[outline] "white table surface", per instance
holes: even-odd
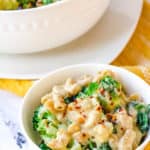
[[[18,97],[14,95],[4,91],[0,91],[0,150],[28,150],[29,148],[28,144],[25,138],[22,134],[21,130],[19,126],[19,121],[20,121],[19,117],[20,113],[19,113],[22,101],[21,99],[23,98],[19,97]]]

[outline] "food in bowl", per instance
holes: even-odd
[[[150,106],[143,103],[137,95],[128,95],[120,81],[117,79],[115,74],[110,71],[106,70],[98,73],[95,77],[86,75],[76,80],[70,78],[62,85],[57,85],[52,88],[51,92],[45,95],[41,99],[41,104],[35,111],[33,117],[33,126],[34,130],[38,132],[41,138],[40,148],[44,150],[62,150],[66,149],[75,150],[129,150],[136,149],[140,144],[146,135],[149,129],[150,123]]]
[[[59,0],[0,0],[0,10],[12,10],[21,9],[25,9],[30,8],[37,7],[53,3],[57,1],[61,1]]]

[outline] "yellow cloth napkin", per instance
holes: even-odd
[[[144,4],[142,14],[135,32],[130,41],[118,58],[112,63],[115,65],[123,66],[126,65],[139,65],[150,66],[150,0],[144,0]]]
[[[0,79],[0,89],[6,90],[11,92],[15,94],[20,96],[24,96],[28,89],[30,88],[34,81],[28,80],[20,80],[4,79]],[[136,74],[148,83],[150,84],[150,67],[138,66],[129,66],[125,67],[122,67],[126,69],[127,69],[132,72]]]

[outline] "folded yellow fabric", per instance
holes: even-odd
[[[0,89],[6,90],[11,92],[19,96],[24,96],[28,89],[30,88],[34,81],[28,80],[18,80],[4,79],[0,79]],[[123,68],[127,69],[132,72],[138,75],[139,76],[148,83],[150,84],[150,67],[138,66],[128,66]]]
[[[13,93],[19,96],[24,96],[28,89],[32,86],[33,82],[34,81],[26,80],[19,80],[5,79],[0,79],[0,89],[8,91]]]
[[[145,0],[144,3],[142,14],[135,32],[130,41],[118,58],[113,62],[113,64],[122,66],[127,65],[139,65],[150,66],[150,0]]]

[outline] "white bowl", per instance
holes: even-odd
[[[146,104],[150,103],[150,86],[141,79],[135,75],[126,70],[122,69],[118,67],[108,65],[90,64],[84,64],[82,65],[76,65],[63,68],[50,73],[50,74],[40,80],[36,82],[26,95],[24,98],[21,116],[21,125],[24,133],[27,138],[30,142],[32,147],[32,149],[36,149],[39,150],[37,144],[39,140],[37,133],[34,132],[32,126],[32,119],[33,113],[35,109],[40,103],[40,98],[45,94],[49,92],[54,85],[64,83],[67,78],[70,77],[76,78],[85,74],[95,74],[99,71],[107,69],[112,71],[115,72],[118,77],[123,84],[128,94],[129,93],[138,93],[144,101]],[[138,150],[142,150],[150,138],[150,133],[149,133],[144,142],[139,146]]]
[[[0,53],[28,53],[37,52],[50,49],[64,44],[68,42],[73,40],[89,30],[101,17],[104,13],[108,6],[111,0],[62,0],[62,1],[36,8],[33,8],[25,10],[4,11],[0,11],[0,42],[1,40],[0,49]]]

